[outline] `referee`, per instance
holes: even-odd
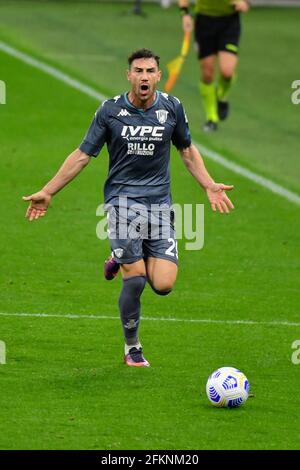
[[[218,130],[218,122],[227,118],[229,111],[228,94],[233,83],[238,60],[238,52],[241,30],[240,13],[249,11],[249,3],[245,0],[196,0],[195,9],[195,25],[189,10],[189,0],[179,0],[178,2],[182,17],[183,28],[184,32],[191,32],[195,26],[195,41],[197,48],[198,57],[200,62],[201,80],[199,84],[199,91],[202,98],[206,116],[206,121],[203,127],[204,132],[212,132]],[[218,64],[219,74],[219,78],[217,83],[215,83],[216,70]]]

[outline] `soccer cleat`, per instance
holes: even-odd
[[[210,120],[203,125],[203,131],[208,133],[211,132],[217,131],[218,127],[217,123]]]
[[[120,268],[120,264],[118,263],[110,256],[105,262],[104,267],[104,276],[106,280],[111,280],[115,278],[118,273]]]
[[[128,365],[128,366],[143,367],[148,367],[150,366],[149,362],[145,359],[142,353],[142,348],[140,348],[132,347],[129,351],[124,357],[124,363]]]
[[[220,120],[225,120],[228,116],[230,107],[228,102],[226,101],[224,101],[218,100],[218,115]]]

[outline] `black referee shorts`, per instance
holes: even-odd
[[[238,49],[241,31],[240,14],[235,12],[234,14],[226,16],[210,16],[199,14],[198,13],[195,19],[195,40],[198,47],[198,58],[202,59],[208,56],[217,54],[220,51],[226,51],[234,54],[238,54]]]

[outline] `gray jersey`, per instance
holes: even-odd
[[[137,108],[130,103],[126,94],[105,101],[97,111],[88,131],[80,147],[82,151],[91,156],[97,156],[106,142],[109,154],[109,172],[104,188],[105,202],[118,195],[125,195],[133,197],[164,196],[170,195],[170,147],[171,141],[180,150],[190,146],[191,140],[187,119],[182,105],[178,99],[165,93],[157,92],[155,101],[151,107],[145,110]]]

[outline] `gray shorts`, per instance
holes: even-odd
[[[139,260],[151,257],[165,259],[178,264],[178,257],[177,244],[174,225],[174,212],[170,204],[169,198],[158,199],[156,198],[135,198],[121,196],[114,198],[105,206],[108,219],[108,233],[113,257],[119,264],[130,264]]]

